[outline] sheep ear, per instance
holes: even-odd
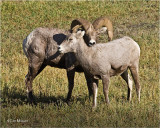
[[[78,31],[77,34],[77,38],[82,38],[84,36],[85,32],[86,31]]]

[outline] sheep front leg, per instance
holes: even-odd
[[[93,86],[93,82],[91,77],[88,73],[84,72],[84,73],[86,80],[89,94],[89,98],[93,95],[93,91],[92,86]]]
[[[96,108],[97,104],[97,100],[98,86],[98,80],[97,79],[93,79],[92,87],[93,89],[93,106],[91,107]]]
[[[102,79],[103,86],[103,90],[105,98],[106,103],[109,104],[109,99],[108,95],[109,91],[109,77],[110,79],[109,75],[105,75],[101,77]]]
[[[74,82],[75,70],[73,69],[68,71],[67,71],[68,85],[68,89],[69,89],[66,101],[69,102],[71,98],[72,92],[74,86]]]

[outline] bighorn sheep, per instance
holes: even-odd
[[[72,21],[71,28],[71,33],[74,33],[78,31],[79,30],[83,30],[87,32],[85,33],[84,38],[85,42],[89,42],[87,44],[90,46],[94,45],[96,42],[96,36],[97,38],[96,34],[97,35],[100,33],[106,32],[107,29],[108,35],[108,39],[110,42],[113,38],[113,27],[111,22],[108,18],[104,17],[99,17],[101,18],[97,18],[93,23],[92,25],[89,21],[82,19],[76,19]]]
[[[96,102],[98,86],[97,87],[98,79],[98,78],[102,79],[103,87],[104,94],[106,103],[109,103],[108,93],[109,91],[109,81],[110,77],[120,74],[124,80],[125,80],[128,85],[128,100],[131,100],[132,82],[128,73],[127,69],[129,68],[130,70],[135,83],[135,84],[139,102],[140,100],[140,92],[141,88],[139,82],[138,68],[139,64],[140,53],[140,49],[138,45],[134,40],[129,37],[125,37],[111,41],[107,43],[97,44],[91,47],[88,47],[84,41],[83,37],[85,33],[85,31],[78,31],[77,33],[73,33],[69,36],[67,38],[58,48],[60,53],[64,53],[73,52],[75,55],[77,60],[82,67],[83,67],[84,71],[88,73],[92,79],[93,83],[93,107],[96,107],[97,102]]]
[[[71,97],[72,90],[74,86],[74,79],[75,71],[78,72],[83,72],[83,70],[80,65],[76,65],[76,59],[73,53],[63,54],[59,54],[57,47],[58,46],[64,41],[66,37],[70,32],[70,31],[60,30],[62,29],[42,28],[38,28],[34,30],[24,39],[23,44],[23,48],[24,52],[27,57],[29,62],[28,69],[28,73],[25,80],[26,85],[28,92],[28,97],[30,102],[32,103],[34,102],[33,98],[32,89],[32,83],[36,76],[48,65],[53,67],[62,68],[66,69],[69,85],[69,89],[67,97],[67,101],[69,101]],[[87,37],[92,40],[96,38],[96,34],[93,35],[89,33],[95,33],[95,29],[86,29]],[[90,77],[89,77],[86,72],[85,75],[87,82],[89,93],[90,96],[92,92],[91,86],[92,82],[92,81]],[[81,27],[86,28],[89,26],[93,27],[91,23],[83,19],[79,20],[78,19],[80,25],[81,23]],[[96,26],[96,29],[100,28],[104,26],[108,27],[108,25],[100,24],[99,25],[100,20],[98,23],[99,27]],[[75,22],[76,20],[73,20],[71,27],[71,28],[76,26]],[[88,45],[88,40],[86,37],[86,42]],[[72,31],[73,30],[76,31],[75,27],[74,29],[70,30]],[[108,23],[109,22],[105,23],[108,24]]]

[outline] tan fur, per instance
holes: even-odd
[[[108,32],[109,41],[111,41],[113,38],[113,28],[112,23],[108,18],[104,17],[101,17],[97,18],[93,23],[93,27],[94,25],[95,30],[97,30],[102,27],[106,27]]]

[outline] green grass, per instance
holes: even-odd
[[[26,2],[2,2],[1,9],[1,73],[1,127],[27,127],[32,126],[47,127],[51,126],[54,127],[159,127],[159,115],[160,111],[159,106],[159,71],[158,73],[159,43],[158,33],[159,27],[159,2],[153,1],[119,1],[95,2],[91,1],[67,2],[58,1],[53,2],[49,1],[43,2],[34,1]],[[44,26],[58,28],[69,29],[72,20],[79,17],[92,21],[98,17],[103,15],[108,16],[113,23],[114,29],[114,39],[127,35],[133,38],[139,44],[141,49],[140,66],[140,82],[142,87],[141,98],[141,102],[138,104],[135,90],[135,86],[133,89],[133,99],[129,104],[127,101],[127,87],[124,81],[119,76],[111,78],[109,94],[110,100],[110,105],[108,106],[104,103],[104,99],[101,80],[99,84],[98,99],[98,106],[96,110],[92,112],[92,102],[89,101],[87,88],[84,76],[85,75],[76,73],[75,80],[75,85],[72,96],[72,100],[69,106],[64,102],[68,89],[66,70],[48,67],[34,80],[33,87],[34,93],[36,97],[38,105],[36,106],[31,106],[27,104],[26,91],[24,80],[27,70],[28,61],[23,52],[22,47],[22,41],[33,29]],[[100,38],[100,42],[106,42],[108,37],[103,34]],[[16,122],[17,118],[25,122]]]

